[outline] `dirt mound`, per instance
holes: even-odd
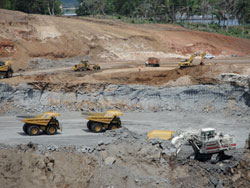
[[[220,66],[224,69],[219,68],[215,65],[207,66],[201,66],[199,65],[194,67],[188,68],[182,70],[178,68],[171,70],[163,70],[159,69],[154,71],[152,70],[149,71],[142,69],[141,73],[137,71],[133,74],[130,72],[124,72],[109,74],[102,73],[98,74],[91,75],[92,79],[96,79],[98,81],[104,81],[108,83],[117,84],[131,84],[154,85],[163,85],[176,86],[183,85],[188,84],[186,85],[201,84],[214,84],[218,83],[218,79],[221,73],[223,73],[225,70],[234,72],[234,68],[230,66]],[[239,71],[239,69],[236,70]]]
[[[241,152],[237,151],[234,154],[235,157],[229,161],[223,161],[216,164],[206,163],[187,159],[185,154],[180,154],[177,158],[171,155],[166,155],[163,151],[159,144],[143,142],[137,139],[128,138],[124,140],[117,140],[113,143],[105,144],[100,142],[97,147],[99,148],[93,152],[88,152],[84,149],[73,147],[65,147],[60,149],[54,150],[38,145],[31,144],[11,147],[5,146],[0,146],[0,180],[3,187],[63,187],[122,187],[158,187],[179,187],[181,183],[182,187],[250,187],[248,170],[250,153],[246,151],[240,160]]]
[[[0,57],[8,57],[14,54],[16,50],[16,49],[13,43],[7,40],[1,40],[0,38]]]
[[[200,51],[202,50],[217,55],[230,55],[234,54],[243,55],[249,54],[250,44],[249,40],[239,39],[222,35],[188,30],[177,26],[159,24],[149,25],[144,25],[128,24],[115,21],[96,19],[74,18],[57,17],[25,14],[18,12],[4,10],[0,10],[0,37],[5,40],[10,41],[17,48],[11,56],[15,59],[14,69],[23,68],[31,57],[45,57],[53,59],[69,57],[80,55],[93,56],[94,59],[104,61],[132,61],[145,60],[145,57],[151,56],[155,56],[162,59],[172,57],[180,57],[180,55]]]
[[[190,76],[183,76],[174,81],[172,80],[169,81],[164,85],[169,86],[184,86],[193,85],[192,77]]]

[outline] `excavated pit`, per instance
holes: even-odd
[[[177,157],[171,154],[171,149],[169,144],[160,142],[156,140],[149,142],[140,136],[127,130],[122,130],[108,135],[114,136],[115,140],[110,143],[106,143],[100,142],[93,147],[66,147],[46,146],[30,143],[26,145],[9,146],[1,145],[0,150],[0,179],[2,187],[94,187],[169,187],[249,187],[249,167],[250,151],[246,149],[242,155],[242,151],[236,151],[232,159],[213,164],[195,161],[184,158],[185,153]]]
[[[93,87],[87,84],[79,85],[77,90],[64,89],[52,90],[49,85],[27,84],[21,84],[17,86],[11,86],[7,84],[0,83],[1,122],[1,136],[0,143],[6,143],[0,145],[0,180],[3,187],[115,187],[225,187],[249,187],[249,160],[250,154],[248,149],[243,152],[244,143],[249,131],[249,78],[233,74],[221,76],[221,84],[215,85],[196,85],[180,87],[128,85],[97,84]],[[235,134],[239,149],[232,153],[232,158],[215,164],[207,162],[194,161],[187,158],[193,152],[189,147],[185,147],[176,158],[174,154],[174,150],[169,142],[163,142],[158,140],[146,141],[146,133],[152,129],[171,130],[183,130],[193,128],[201,128],[205,126],[211,126],[228,133]],[[39,113],[51,110],[61,112],[63,116],[64,132],[51,137],[43,135],[34,138],[21,133],[20,123],[12,120],[15,114],[22,113]],[[84,128],[87,121],[75,114],[79,111],[103,111],[110,108],[114,108],[124,111],[125,115],[122,119],[124,128],[99,134],[90,133]],[[31,141],[37,144],[27,143]]]

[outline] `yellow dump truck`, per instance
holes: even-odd
[[[47,135],[52,135],[56,134],[58,129],[62,132],[62,128],[59,123],[56,117],[60,116],[60,114],[55,112],[45,112],[41,115],[33,116],[17,116],[17,120],[18,119],[25,123],[23,126],[23,131],[27,134],[32,136],[37,135],[38,135],[42,132],[49,134]]]
[[[0,61],[0,77],[8,78],[12,77],[13,73],[13,70],[11,64],[11,60],[9,60],[5,62],[4,61]]]
[[[117,110],[109,110],[104,113],[86,113],[82,115],[87,115],[87,119],[89,120],[87,123],[87,128],[92,132],[98,133],[100,132],[104,132],[107,130],[113,130],[121,127],[121,122],[120,117],[121,115],[122,117],[123,113]]]
[[[72,67],[73,70],[76,71],[87,71],[100,70],[101,68],[99,64],[88,64],[90,63],[86,60],[82,61],[80,61],[82,62]]]

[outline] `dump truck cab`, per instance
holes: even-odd
[[[10,60],[6,61],[0,61],[0,76],[5,78],[9,78],[13,76],[13,72],[12,65],[11,66],[12,61]]]
[[[87,113],[84,115],[88,115],[87,118],[88,122],[87,123],[87,128],[92,132],[98,133],[100,132],[104,132],[107,130],[113,130],[121,127],[121,123],[120,116],[124,115],[123,114],[123,113],[117,110],[109,110],[104,113]]]
[[[48,134],[49,135],[53,135],[57,133],[57,129],[58,130],[62,131],[62,127],[56,117],[60,116],[60,114],[55,112],[45,112],[41,115],[29,116],[17,116],[17,120],[18,119],[25,123],[23,126],[23,131],[27,134],[32,136],[37,135],[38,135],[42,132],[41,131]]]

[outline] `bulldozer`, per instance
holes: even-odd
[[[61,115],[60,114],[55,112],[44,112],[44,113],[40,115],[30,116],[17,116],[17,119],[20,120],[25,123],[23,126],[23,132],[31,136],[39,135],[41,132],[45,133],[49,135],[53,135],[56,134],[58,129],[61,131],[62,131],[62,127],[59,123],[59,121],[55,118]]]
[[[149,57],[145,64],[146,67],[160,67],[160,59],[153,57]]]
[[[96,133],[104,132],[107,130],[112,130],[117,129],[121,127],[121,123],[120,116],[124,115],[123,114],[123,113],[117,110],[109,110],[104,113],[83,113],[83,115],[87,115],[87,120],[89,120],[87,123],[87,127],[89,130],[90,131]]]
[[[213,128],[205,128],[198,130],[182,132],[183,133],[178,134],[172,139],[171,143],[175,146],[176,150],[176,155],[179,153],[184,144],[188,144],[192,146],[194,152],[190,157],[191,159],[195,159],[199,160],[204,161],[210,160],[211,163],[216,163],[218,162],[225,157],[225,151],[234,150],[236,149],[236,144],[234,136],[229,134],[217,133],[215,129]]]
[[[13,70],[11,65],[12,61],[10,60],[6,61],[0,61],[0,77],[9,78],[13,76]]]
[[[74,66],[71,68],[75,71],[87,71],[100,70],[101,68],[99,64],[88,64],[90,63],[86,60],[82,60],[84,61],[81,61],[81,63]]]
[[[182,69],[197,66],[193,64],[193,61],[195,57],[200,56],[201,56],[201,60],[200,65],[204,65],[204,58],[206,54],[207,53],[201,52],[203,53],[198,53],[191,55],[192,56],[188,59],[183,60],[180,62],[179,63],[179,68]]]

